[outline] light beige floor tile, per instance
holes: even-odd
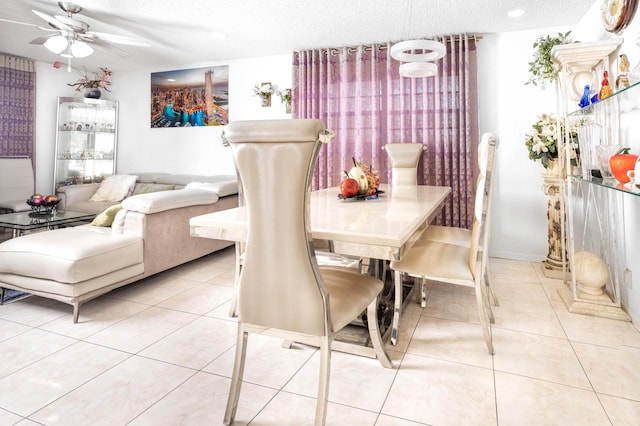
[[[71,317],[65,316],[60,317],[41,326],[40,328],[71,337],[82,339],[113,325],[132,316],[148,308],[147,305],[102,296],[81,305],[80,314],[77,324],[73,322]]]
[[[108,293],[108,296],[116,298],[144,304],[152,306],[160,303],[200,284],[198,281],[180,278],[172,277],[168,275],[159,274],[125,286]]]
[[[217,425],[222,424],[225,412],[230,383],[230,379],[210,374],[200,372],[193,376],[155,404],[128,425],[135,426],[182,425]],[[276,390],[243,382],[236,417],[236,424],[245,424],[251,419],[255,417],[276,394]],[[287,413],[292,408],[287,407]]]
[[[423,312],[423,316],[435,317],[439,318],[479,324],[479,317],[475,294],[465,294],[452,291],[439,291],[434,289],[429,293],[429,297],[427,301],[427,305]]]
[[[18,371],[0,380],[0,406],[26,417],[36,411],[129,357],[126,353],[83,342],[77,342]]]
[[[496,396],[498,408],[498,417],[500,426],[549,425],[609,425],[607,416],[594,392],[576,388],[500,372],[496,372]]]
[[[623,345],[640,348],[640,334],[630,322],[621,321],[598,317],[571,313],[565,310],[556,313],[569,339],[573,341],[617,348]]]
[[[383,414],[407,419],[413,421],[436,425],[455,425],[468,424],[470,420],[479,425],[497,425],[493,372],[487,369],[407,354],[404,359],[381,412]]]
[[[211,278],[205,282],[209,283],[229,287],[235,287],[236,277],[235,269],[231,269],[226,271]]]
[[[617,349],[581,343],[572,343],[577,355],[584,369],[596,392],[623,398],[640,401],[640,370],[638,366],[640,362],[640,349],[627,347]]]
[[[159,307],[167,308],[200,315],[204,314],[230,301],[234,292],[233,288],[205,283],[187,290],[158,304]]]
[[[512,279],[517,276],[519,281],[526,281],[536,283],[540,282],[534,266],[531,262],[511,260],[498,258],[490,258],[489,265],[491,277],[508,279]]]
[[[250,334],[248,340],[244,377],[244,381],[277,389],[281,389],[311,357],[317,349],[295,343],[291,348],[282,348],[282,339],[256,334]],[[204,368],[204,371],[230,378],[234,362],[235,350],[235,345]]]
[[[375,359],[332,351],[331,357],[329,401],[348,406],[371,411],[379,412],[389,391],[397,370],[385,368]],[[304,365],[301,369],[284,388],[285,391],[316,398],[317,394],[320,366],[320,355],[317,351],[310,361]],[[399,365],[399,360],[394,360],[396,365]]]
[[[0,408],[0,424],[3,425],[13,425],[18,424],[18,423],[22,418],[22,417],[10,412]]]
[[[0,359],[0,378],[1,378],[21,369],[28,365],[75,343],[77,340],[37,329],[33,329],[1,342],[0,348],[1,352]]]
[[[532,303],[526,300],[517,301],[512,300],[507,303],[501,303],[499,307],[494,307],[493,310],[495,318],[494,328],[503,328],[512,330],[544,335],[549,337],[566,338],[564,331],[556,315],[555,310],[551,307],[549,303]]]
[[[28,331],[32,329],[31,327],[10,321],[0,319],[0,342]]]
[[[509,279],[495,277],[491,281],[491,283],[497,296],[500,301],[513,300],[517,301],[524,300],[534,303],[539,303],[546,304],[550,302],[541,284],[521,280],[516,276]]]
[[[194,369],[201,369],[227,350],[235,345],[237,324],[233,322],[205,317],[201,317],[189,323],[142,351],[140,355]]]
[[[135,356],[130,358],[34,414],[29,418],[47,425],[123,425],[135,418],[194,374],[193,370]]]
[[[214,254],[196,260],[180,266],[171,270],[166,275],[172,278],[176,278],[177,277],[201,282],[205,282],[215,278],[227,272],[235,267],[235,257],[232,262],[227,256],[218,256]]]
[[[395,417],[384,415],[380,415],[377,421],[376,420],[375,426],[418,426],[423,425],[423,423],[419,423]]]
[[[548,284],[542,284],[544,290],[546,294],[549,301],[556,311],[567,311],[567,307],[561,297],[559,291],[566,285],[561,282],[560,281]]]
[[[231,304],[231,300],[225,303],[206,313],[206,315],[214,318],[230,320],[236,322],[238,318],[229,316]]]
[[[502,329],[494,329],[493,340],[496,351],[494,358],[494,367],[496,371],[506,372],[584,389],[592,390],[588,380],[572,347],[568,340]]]
[[[280,392],[258,415],[250,424],[261,425],[268,425],[289,426],[310,425],[314,424],[315,415],[316,399],[286,392]],[[326,425],[331,426],[343,426],[347,424],[355,426],[369,426],[374,425],[377,417],[377,413],[370,412],[329,402],[327,408]]]
[[[40,326],[55,319],[63,316],[68,317],[70,322],[72,322],[73,306],[53,300],[35,296],[31,296],[5,305],[0,306],[0,319],[4,319],[25,325],[35,327]]]
[[[132,353],[138,352],[181,327],[197,318],[197,316],[181,312],[158,308],[151,307],[130,317],[85,339],[90,342],[125,351]]]
[[[640,402],[627,399],[613,397],[608,395],[598,394],[598,396],[608,416],[614,426],[637,426],[640,415]]]
[[[488,352],[480,325],[429,317],[421,317],[406,352],[413,354],[472,365],[485,368],[493,368],[493,363],[492,357]]]

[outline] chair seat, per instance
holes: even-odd
[[[424,240],[435,241],[443,243],[457,245],[466,247],[470,247],[471,237],[471,229],[437,225],[429,225],[423,234],[420,236],[419,241]]]
[[[367,305],[383,290],[383,282],[369,275],[368,275],[342,268],[321,267],[320,271],[330,296],[331,320],[334,331],[338,331],[347,325],[362,313],[362,307]]]
[[[417,242],[400,261],[395,261],[391,262],[391,268],[408,274],[412,276],[423,277],[434,280],[441,280],[445,282],[455,282],[462,285],[470,285],[474,278],[469,267],[469,248],[456,245],[426,240],[422,240]]]

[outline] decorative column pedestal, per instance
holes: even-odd
[[[558,279],[564,279],[564,271],[568,271],[568,263],[566,253],[563,252],[565,245],[562,240],[562,223],[564,219],[563,214],[563,198],[562,189],[563,169],[559,160],[549,161],[549,167],[543,170],[543,188],[545,193],[548,197],[548,209],[547,213],[548,221],[548,254],[546,258],[543,262],[543,272],[546,277]]]

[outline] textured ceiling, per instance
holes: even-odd
[[[577,24],[593,4],[592,0],[311,0],[74,0],[85,9],[73,17],[89,24],[91,30],[147,39],[152,47],[119,46],[118,52],[99,49],[91,56],[75,62],[88,67],[107,66],[114,70],[143,68],[170,69],[184,65],[232,59],[282,54],[305,48],[332,47],[461,33],[485,34]],[[0,51],[51,63],[60,59],[42,46],[29,44],[30,40],[50,34],[36,27],[0,21]],[[46,22],[33,13],[32,8],[50,15],[64,15],[54,0],[0,0],[0,18],[15,21],[46,26]],[[507,17],[507,12],[516,7],[526,9],[526,14],[516,19]],[[223,33],[227,38],[215,39],[211,32]]]

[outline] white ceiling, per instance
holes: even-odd
[[[92,56],[74,61],[76,66],[83,65],[88,68],[107,67],[113,70],[145,68],[172,69],[188,64],[281,54],[307,48],[333,47],[462,33],[484,34],[577,24],[593,4],[594,0],[261,0],[73,0],[85,10],[73,16],[91,25],[89,30],[143,38],[151,42],[151,47],[119,46],[119,54],[97,48]],[[33,26],[0,21],[0,52],[21,56],[52,63],[61,59],[41,45],[30,45],[30,40],[50,34]],[[35,9],[50,15],[64,15],[56,0],[0,0],[0,18],[44,26],[49,25],[31,10]],[[520,18],[507,18],[507,12],[515,8],[525,9],[526,13]],[[212,31],[222,33],[227,37],[219,40],[211,36]]]

